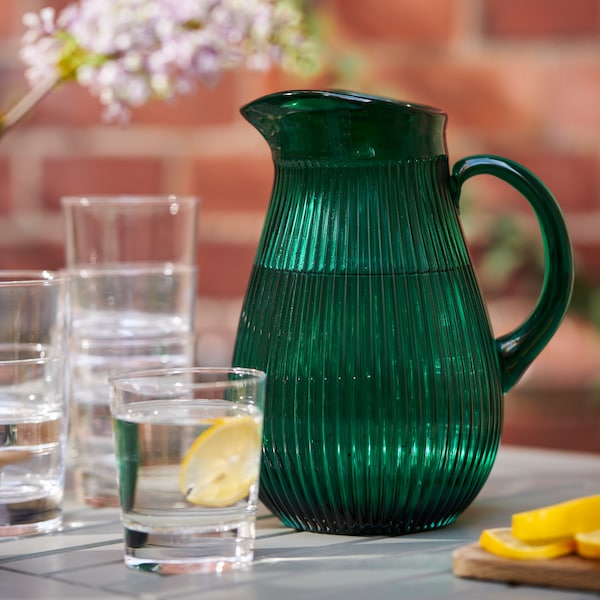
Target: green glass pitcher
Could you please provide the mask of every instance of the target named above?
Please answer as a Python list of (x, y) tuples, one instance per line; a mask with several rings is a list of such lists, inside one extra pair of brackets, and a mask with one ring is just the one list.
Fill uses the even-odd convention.
[[(263, 135), (271, 149), (276, 170), (272, 195), (241, 314), (232, 363), (268, 372), (260, 488), (262, 500), (287, 526), (317, 532), (364, 535), (409, 533), (450, 524), (473, 501), (488, 477), (496, 455), (503, 423), (503, 394), (512, 387), (554, 334), (568, 307), (573, 281), (572, 251), (561, 212), (549, 190), (527, 169), (505, 158), (483, 155), (461, 159), (450, 172), (445, 144), (446, 115), (439, 110), (378, 97), (335, 91), (290, 91), (268, 95), (242, 107), (242, 115)], [(546, 259), (545, 282), (534, 311), (517, 329), (495, 340), (457, 216), (462, 183), (477, 174), (491, 174), (513, 185), (531, 204), (541, 227)]]

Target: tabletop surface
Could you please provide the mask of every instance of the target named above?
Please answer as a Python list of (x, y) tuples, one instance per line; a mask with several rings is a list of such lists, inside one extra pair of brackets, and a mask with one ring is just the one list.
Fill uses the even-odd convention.
[(50, 534), (0, 539), (0, 596), (1, 600), (44, 599), (121, 599), (126, 598), (184, 600), (269, 600), (320, 599), (371, 600), (394, 598), (418, 600), (431, 598), (473, 600), (517, 599), (564, 600), (587, 599), (598, 596), (593, 593), (554, 590), (524, 585), (519, 586), (457, 578), (452, 573), (452, 550), (477, 540), (482, 528), (509, 526), (512, 513), (600, 492), (600, 456), (502, 446), (489, 480), (473, 504), (451, 525), (438, 530), (398, 537), (354, 537), (306, 533), (284, 528), (276, 518), (263, 512), (259, 518), (254, 564), (245, 570), (213, 574), (162, 576), (132, 571), (123, 566), (121, 529), (118, 509), (85, 507), (71, 498), (66, 501), (63, 531)]

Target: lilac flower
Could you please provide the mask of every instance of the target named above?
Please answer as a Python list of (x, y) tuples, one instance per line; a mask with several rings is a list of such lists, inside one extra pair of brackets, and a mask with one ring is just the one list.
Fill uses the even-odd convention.
[(21, 57), (26, 66), (26, 76), (32, 88), (42, 95), (59, 82), (73, 80), (88, 88), (105, 107), (104, 116), (106, 120), (125, 122), (129, 119), (131, 109), (141, 105), (151, 98), (168, 99), (191, 90), (198, 84), (214, 83), (224, 71), (243, 66), (250, 69), (265, 69), (274, 64), (281, 64), (287, 68), (301, 62), (314, 66), (315, 48), (305, 34), (300, 13), (286, 0), (110, 0), (81, 0), (67, 6), (58, 14), (51, 8), (44, 8), (39, 14), (27, 13), (22, 17), (26, 30), (22, 40)]

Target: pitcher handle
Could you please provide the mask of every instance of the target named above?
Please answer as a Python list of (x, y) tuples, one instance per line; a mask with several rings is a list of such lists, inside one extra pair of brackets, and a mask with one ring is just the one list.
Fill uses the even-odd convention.
[(542, 289), (535, 307), (525, 321), (511, 332), (496, 339), (496, 346), (500, 364), (502, 388), (505, 393), (515, 385), (524, 372), (547, 344), (559, 326), (567, 310), (572, 292), (574, 275), (572, 249), (569, 237), (561, 210), (553, 195), (535, 175), (518, 163), (498, 156), (480, 155), (463, 158), (454, 165), (452, 178), (457, 204), (462, 185), (471, 177), (482, 174), (492, 175), (508, 183), (523, 195), (533, 208), (540, 227), (544, 249), (545, 263), (545, 274)]

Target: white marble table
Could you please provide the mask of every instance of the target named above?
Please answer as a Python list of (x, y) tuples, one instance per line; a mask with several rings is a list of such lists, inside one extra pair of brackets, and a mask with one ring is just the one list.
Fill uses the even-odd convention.
[(500, 451), (489, 481), (471, 507), (451, 526), (430, 532), (394, 538), (332, 536), (297, 532), (283, 527), (275, 517), (265, 514), (260, 517), (254, 564), (246, 570), (214, 575), (182, 575), (166, 577), (130, 571), (123, 566), (121, 531), (117, 509), (95, 509), (82, 506), (70, 499), (66, 504), (64, 531), (38, 536), (0, 539), (0, 599), (5, 600), (77, 599), (90, 600), (138, 598), (142, 600), (332, 600), (437, 599), (486, 600), (507, 599), (572, 600), (593, 598), (595, 594), (484, 582), (457, 578), (452, 573), (452, 550), (477, 539), (482, 528), (509, 525), (511, 513), (580, 496), (600, 493), (600, 455), (535, 450), (503, 446)]

